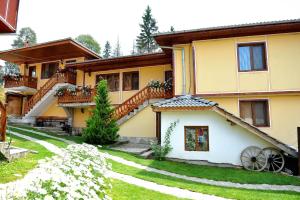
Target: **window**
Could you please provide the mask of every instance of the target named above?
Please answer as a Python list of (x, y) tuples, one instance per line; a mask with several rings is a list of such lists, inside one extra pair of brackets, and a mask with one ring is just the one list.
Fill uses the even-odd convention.
[(74, 60), (69, 60), (65, 61), (66, 64), (75, 63), (76, 63), (76, 59), (72, 59)]
[(50, 78), (55, 74), (58, 69), (58, 67), (59, 63), (57, 62), (54, 62), (50, 63), (43, 63), (42, 66), (41, 77), (42, 79), (46, 79)]
[(138, 90), (139, 88), (139, 72), (127, 72), (123, 73), (123, 90), (125, 91), (134, 90)]
[(108, 84), (109, 91), (113, 92), (115, 91), (119, 91), (119, 73), (114, 73), (112, 74), (105, 74), (97, 75), (96, 78), (96, 85), (99, 81), (103, 80), (107, 80), (107, 84)]
[(36, 66), (30, 66), (29, 69), (29, 77), (36, 77)]
[(257, 100), (255, 101), (240, 101), (240, 117), (246, 121), (247, 122), (254, 125), (255, 126), (269, 126), (268, 105), (268, 101), (266, 100)]
[(166, 82), (169, 81), (172, 83), (173, 79), (173, 72), (171, 71), (165, 71), (165, 80)]
[(185, 150), (188, 151), (209, 151), (209, 131), (208, 126), (196, 126), (194, 127), (186, 126), (184, 127), (185, 131)]
[(266, 62), (266, 56), (265, 43), (252, 43), (250, 44), (239, 44), (238, 47), (238, 55), (239, 71), (260, 71), (265, 70), (267, 69)]

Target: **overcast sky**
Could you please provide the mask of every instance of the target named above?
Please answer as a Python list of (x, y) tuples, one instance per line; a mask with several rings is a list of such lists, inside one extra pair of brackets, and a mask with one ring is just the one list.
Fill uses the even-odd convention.
[[(196, 28), (265, 21), (300, 18), (300, 0), (249, 0), (247, 1), (239, 0), (146, 0), (47, 0), (20, 0), (18, 23), (18, 30), (23, 27), (30, 27), (36, 32), (38, 43), (70, 37), (74, 38), (80, 34), (90, 34), (100, 43), (102, 50), (107, 39), (113, 46), (119, 36), (123, 54), (128, 54), (132, 48), (132, 44), (139, 32), (139, 23), (141, 23), (141, 18), (147, 5), (152, 8), (153, 15), (157, 21), (160, 32), (168, 31), (171, 25), (175, 26), (175, 30), (194, 29)], [(0, 35), (0, 50), (4, 50), (9, 49), (13, 40), (17, 36), (13, 35)]]

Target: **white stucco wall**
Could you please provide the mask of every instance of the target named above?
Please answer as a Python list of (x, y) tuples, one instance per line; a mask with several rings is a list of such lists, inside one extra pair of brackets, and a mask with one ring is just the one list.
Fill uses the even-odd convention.
[[(176, 158), (190, 160), (201, 160), (216, 163), (227, 163), (241, 166), (240, 157), (241, 152), (248, 146), (257, 146), (262, 148), (267, 147), (274, 147), (273, 145), (267, 142), (245, 129), (237, 125), (232, 126), (226, 119), (213, 111), (179, 111), (177, 112), (161, 112), (161, 139), (164, 140), (165, 133), (171, 122), (178, 120), (180, 120), (171, 136), (171, 143), (173, 150), (166, 156), (172, 158)], [(209, 126), (209, 151), (185, 151), (184, 138), (184, 126)]]

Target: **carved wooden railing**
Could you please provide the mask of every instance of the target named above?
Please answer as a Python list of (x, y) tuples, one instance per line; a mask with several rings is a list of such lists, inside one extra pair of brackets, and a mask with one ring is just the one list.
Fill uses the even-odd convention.
[(34, 106), (36, 103), (40, 101), (42, 97), (46, 94), (58, 83), (65, 83), (76, 84), (76, 73), (74, 72), (69, 71), (66, 71), (62, 72), (58, 72), (51, 77), (30, 99), (26, 102), (24, 108), (24, 112), (25, 114), (29, 112)]
[(172, 90), (165, 90), (163, 87), (155, 88), (147, 86), (144, 88), (117, 107), (116, 108), (114, 112), (114, 117), (117, 121), (118, 120), (125, 116), (141, 105), (146, 101), (151, 99), (164, 98), (171, 98), (173, 95)]
[(58, 103), (87, 103), (92, 102), (94, 97), (96, 93), (96, 90), (92, 88), (90, 92), (84, 92), (84, 90), (80, 89), (76, 89), (76, 91), (72, 92), (65, 91), (65, 92), (62, 96), (58, 96)]
[(17, 87), (24, 86), (36, 89), (37, 87), (37, 78), (28, 76), (5, 76), (4, 79), (5, 82), (4, 87), (7, 88)]
[(6, 122), (7, 118), (6, 113), (6, 108), (4, 104), (0, 101), (0, 141), (3, 141), (4, 142), (6, 138)]

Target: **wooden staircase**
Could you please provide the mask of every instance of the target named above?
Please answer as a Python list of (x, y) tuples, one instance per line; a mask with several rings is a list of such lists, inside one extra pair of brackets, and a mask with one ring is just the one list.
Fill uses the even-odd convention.
[(117, 107), (116, 108), (114, 112), (114, 119), (119, 120), (119, 124), (123, 123), (125, 121), (121, 119), (140, 110), (144, 108), (148, 105), (149, 100), (154, 99), (159, 99), (172, 98), (173, 94), (172, 89), (170, 90), (166, 90), (162, 87), (154, 88), (155, 87), (146, 86), (144, 88)]
[(58, 72), (53, 75), (30, 99), (25, 103), (24, 109), (24, 113), (25, 115), (42, 99), (56, 84), (61, 83), (65, 83), (76, 84), (76, 73), (71, 71), (66, 70), (64, 71)]

